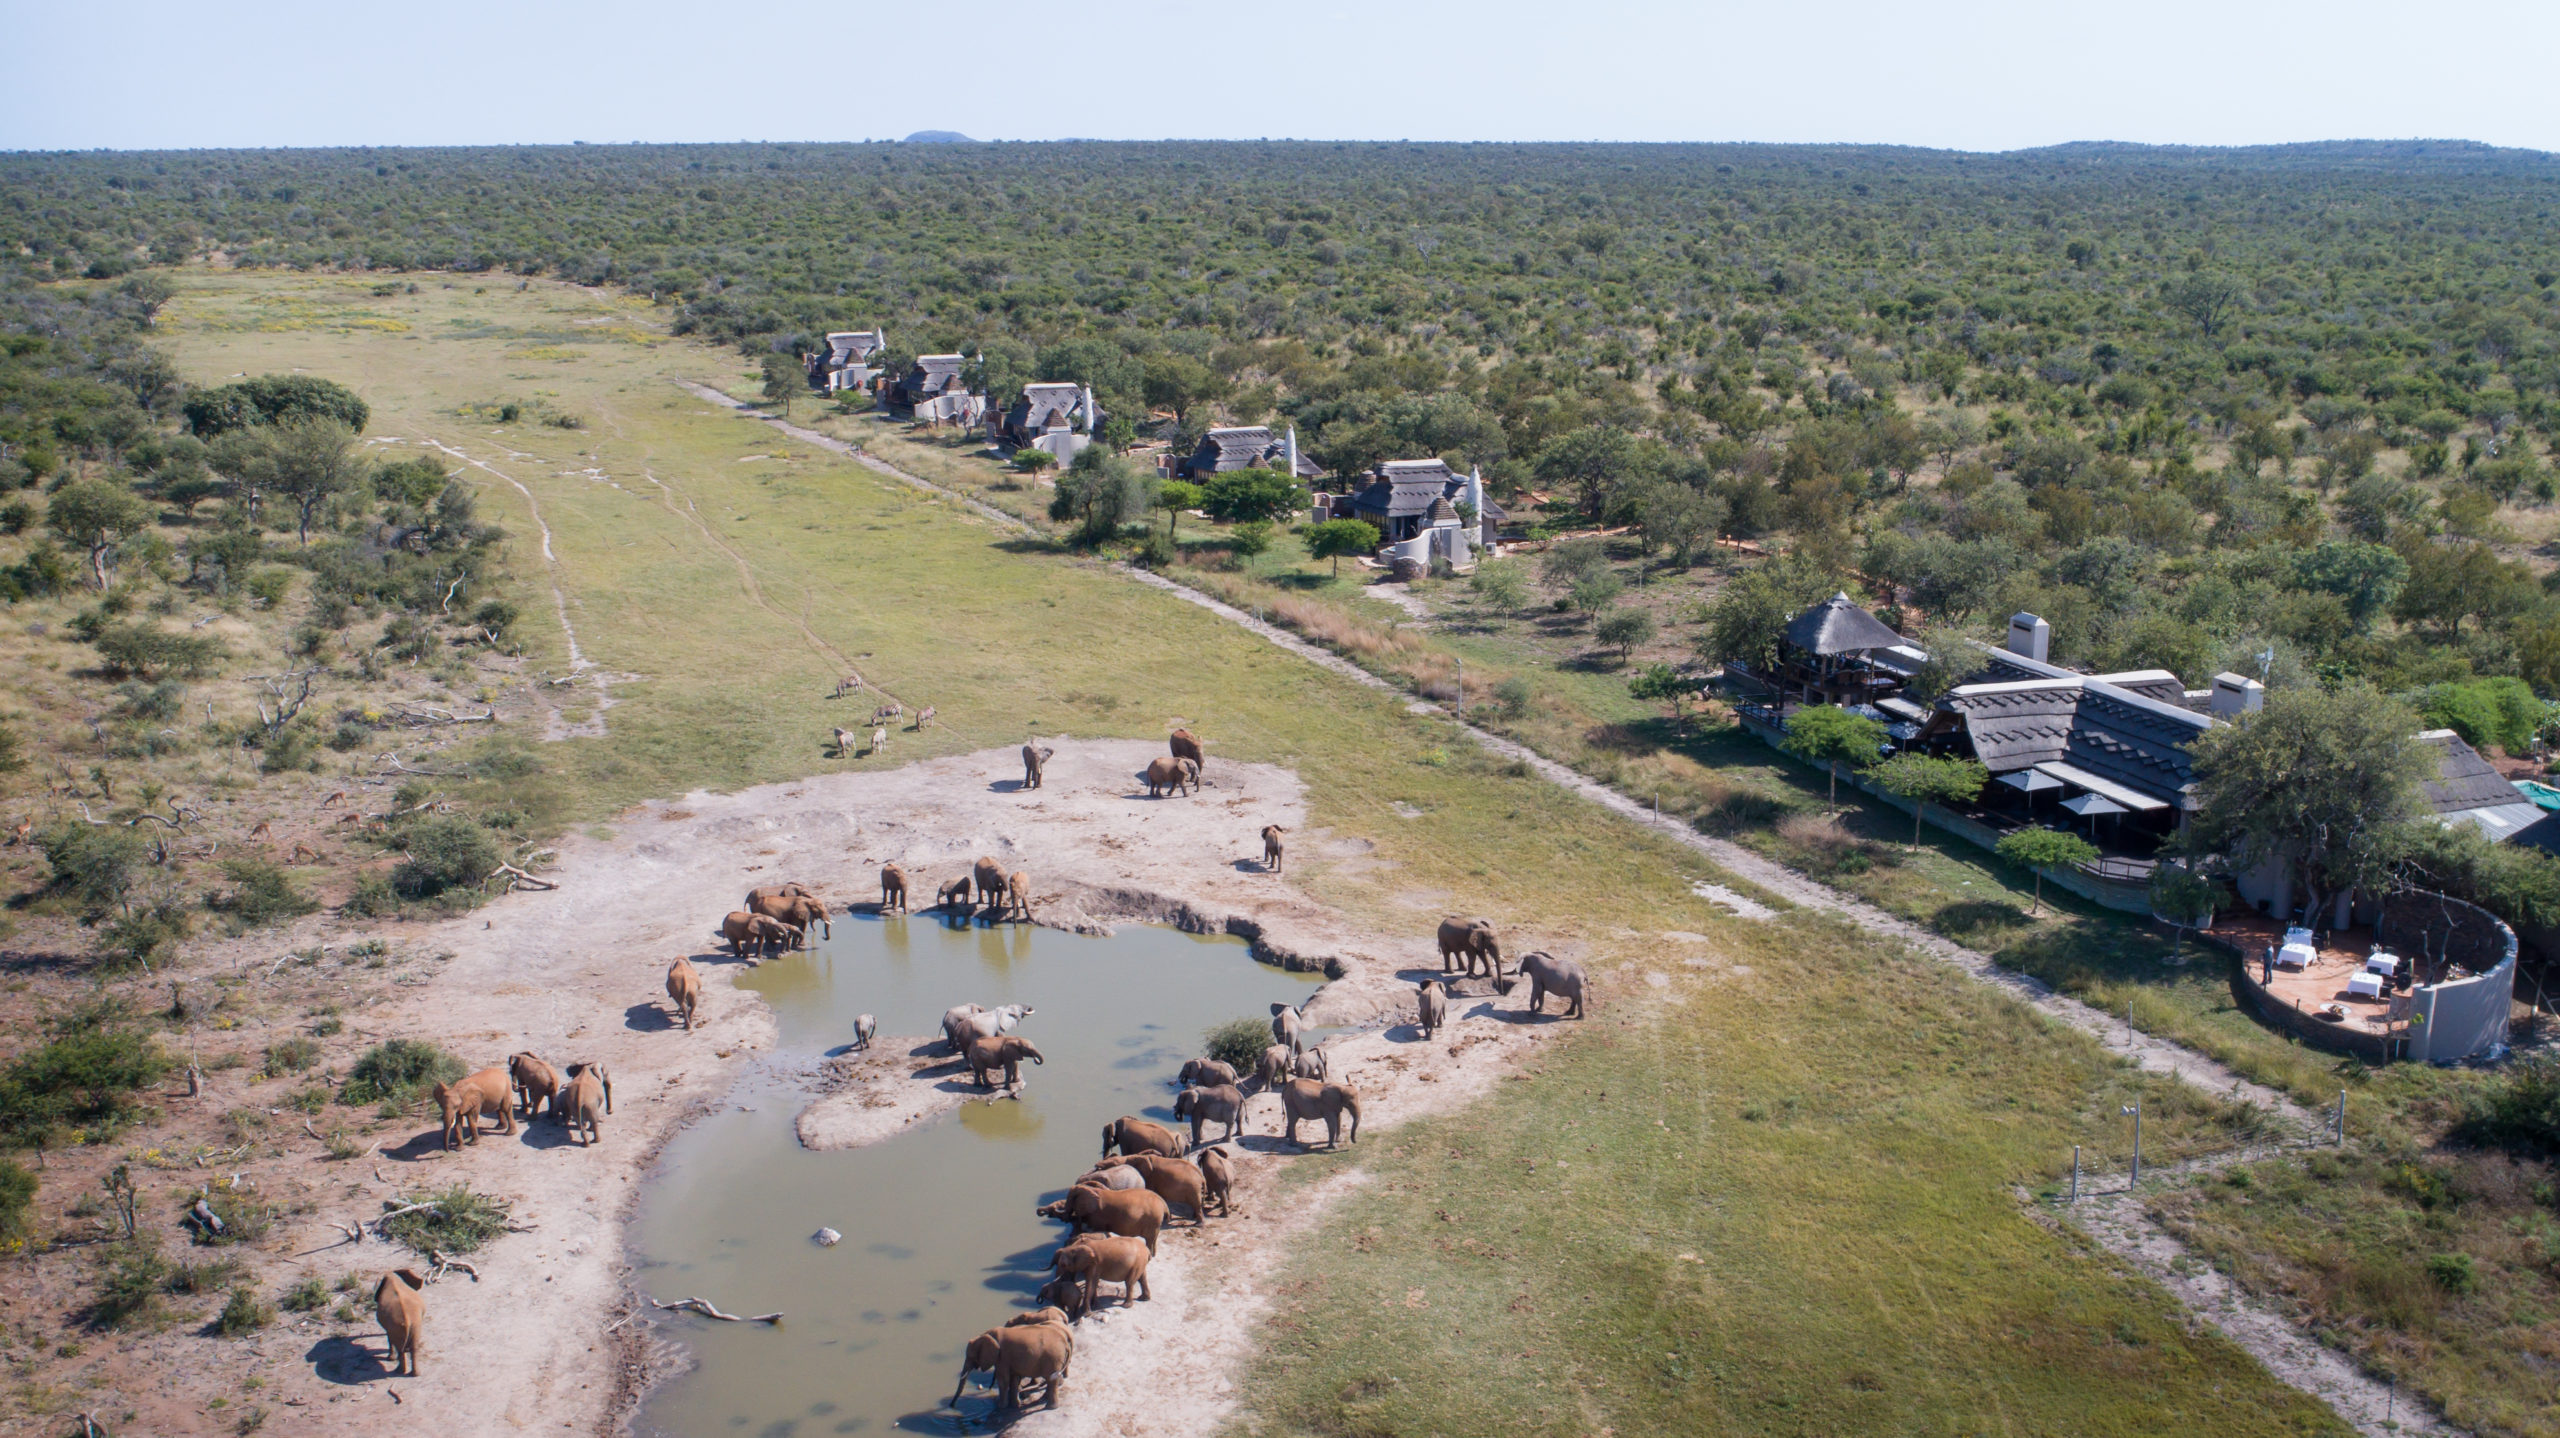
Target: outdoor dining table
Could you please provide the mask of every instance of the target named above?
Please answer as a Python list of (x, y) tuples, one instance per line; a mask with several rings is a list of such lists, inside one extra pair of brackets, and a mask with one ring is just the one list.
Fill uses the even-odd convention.
[(2397, 974), (2399, 961), (2397, 957), (2385, 951), (2375, 950), (2367, 956), (2364, 966), (2366, 972), (2378, 975), (2389, 976)]
[(2317, 961), (2316, 949), (2308, 942), (2288, 942), (2279, 949), (2275, 960), (2277, 967), (2304, 969)]
[(2350, 977), (2348, 986), (2350, 993), (2358, 996), (2378, 998), (2382, 996), (2383, 977), (2375, 973), (2365, 972), (2356, 974)]

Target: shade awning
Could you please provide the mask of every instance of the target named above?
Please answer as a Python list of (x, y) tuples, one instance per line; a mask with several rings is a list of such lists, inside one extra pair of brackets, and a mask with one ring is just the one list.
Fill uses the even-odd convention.
[(1996, 781), (2029, 794), (2064, 788), (2063, 781), (2030, 769), (2015, 771), (1999, 776)]
[(2061, 802), (2061, 807), (2079, 816), (2092, 818), (2102, 815), (2129, 812), (2125, 807), (2097, 794), (2080, 794)]
[(2031, 766), (2035, 770), (2092, 794), (2104, 796), (2125, 810), (2151, 811), (2172, 808), (2170, 801), (2141, 792), (2062, 761), (2046, 761)]

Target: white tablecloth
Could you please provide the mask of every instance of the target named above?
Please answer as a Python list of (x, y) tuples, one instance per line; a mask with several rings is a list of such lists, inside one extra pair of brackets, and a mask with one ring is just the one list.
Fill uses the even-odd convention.
[(2382, 980), (2379, 975), (2370, 973), (2359, 973), (2350, 977), (2348, 988), (2352, 994), (2368, 997), (2380, 997), (2382, 990)]
[(2396, 973), (2399, 961), (2396, 956), (2380, 951), (2376, 951), (2368, 955), (2364, 967), (2367, 972), (2382, 975), (2392, 975)]
[(2306, 968), (2316, 960), (2316, 951), (2309, 943), (2289, 943), (2278, 950), (2276, 962), (2279, 967), (2294, 968)]

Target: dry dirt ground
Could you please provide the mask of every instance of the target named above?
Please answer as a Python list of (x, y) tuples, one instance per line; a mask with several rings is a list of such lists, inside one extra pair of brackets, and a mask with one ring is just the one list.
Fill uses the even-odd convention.
[[(1397, 1012), (1411, 1010), (1411, 972), (1438, 967), (1427, 920), (1395, 938), (1366, 934), (1261, 868), (1260, 827), (1278, 822), (1296, 845), (1353, 851), (1360, 840), (1302, 831), (1301, 786), (1286, 770), (1209, 760), (1210, 785), (1197, 796), (1149, 801), (1135, 775), (1159, 748), (1135, 741), (1058, 742), (1041, 790), (1022, 790), (1019, 755), (1007, 749), (636, 807), (617, 818), (610, 835), (565, 840), (549, 892), (523, 892), (403, 940), (450, 952), (431, 977), (364, 1013), (366, 1034), (433, 1039), (480, 1066), (518, 1050), (606, 1065), (617, 1105), (598, 1148), (580, 1148), (547, 1119), (445, 1156), (432, 1117), (391, 1132), (380, 1156), (330, 1166), (318, 1210), (279, 1224), (294, 1261), (261, 1270), (267, 1288), (416, 1262), (377, 1238), (350, 1245), (333, 1223), (368, 1216), (392, 1195), (457, 1182), (512, 1199), (522, 1228), (473, 1255), (479, 1280), (452, 1272), (426, 1290), (425, 1380), (388, 1377), (378, 1328), (287, 1320), (251, 1341), (280, 1432), (331, 1433), (610, 1431), (670, 1354), (651, 1345), (622, 1261), (622, 1227), (651, 1154), (693, 1111), (724, 1096), (744, 1055), (774, 1042), (770, 1011), (729, 982), (742, 966), (711, 942), (709, 931), (751, 885), (793, 879), (821, 890), (836, 908), (876, 900), (879, 864), (899, 861), (922, 902), (979, 854), (1029, 874), (1038, 922), (1090, 932), (1134, 920), (1246, 935), (1276, 960), (1334, 976), (1308, 1006), (1312, 1023), (1356, 1029), (1332, 1040), (1336, 1069), (1364, 1094), (1363, 1146), (1404, 1117), (1479, 1094), (1548, 1026), (1481, 992), (1452, 1003), (1455, 1026), (1427, 1046)], [(1254, 1102), (1235, 1217), (1174, 1239), (1155, 1269), (1155, 1302), (1085, 1324), (1067, 1409), (1035, 1419), (1029, 1432), (1205, 1432), (1228, 1410), (1228, 1378), (1244, 1351), (1270, 1249), (1315, 1216), (1315, 1202), (1277, 1213), (1265, 1198), (1287, 1150), (1277, 1138), (1277, 1099)], [(158, 1395), (123, 1395), (153, 1431), (207, 1431), (231, 1425), (181, 1395), (195, 1385), (181, 1372)], [(675, 955), (690, 954), (707, 979), (700, 1028), (675, 1028), (662, 992), (665, 968)], [(906, 1123), (942, 1101), (912, 1079), (884, 1111)], [(888, 1078), (843, 1075), (854, 1095), (901, 1087)], [(904, 1062), (920, 1039), (879, 1043), (884, 1062)]]

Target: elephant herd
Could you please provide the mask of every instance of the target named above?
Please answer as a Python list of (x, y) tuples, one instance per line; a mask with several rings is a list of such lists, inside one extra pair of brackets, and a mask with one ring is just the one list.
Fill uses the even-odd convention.
[[(977, 911), (977, 905), (985, 905), (987, 918), (1031, 920), (1029, 879), (1021, 870), (1008, 874), (991, 858), (979, 857), (968, 872), (938, 887), (935, 907), (948, 915), (967, 916)], [(880, 872), (881, 897), (877, 910), (882, 913), (909, 912), (909, 879), (902, 867), (894, 862), (884, 864)]]
[(431, 1092), (441, 1114), (443, 1150), (477, 1144), (482, 1117), (496, 1116), (502, 1136), (516, 1134), (518, 1109), (527, 1125), (543, 1112), (566, 1125), (583, 1147), (600, 1140), (600, 1118), (612, 1112), (611, 1081), (603, 1065), (590, 1061), (574, 1062), (559, 1070), (530, 1051), (511, 1055), (504, 1066), (493, 1066), (453, 1081), (436, 1083)]

